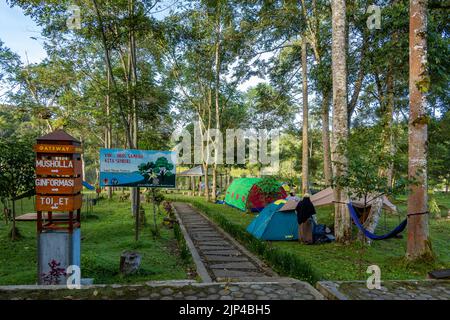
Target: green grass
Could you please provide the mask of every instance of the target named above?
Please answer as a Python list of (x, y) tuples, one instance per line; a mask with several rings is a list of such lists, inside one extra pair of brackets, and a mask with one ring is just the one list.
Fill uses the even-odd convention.
[[(180, 252), (172, 229), (164, 228), (162, 224), (163, 215), (159, 215), (157, 221), (161, 236), (154, 240), (151, 233), (152, 215), (150, 204), (144, 204), (148, 224), (140, 232), (140, 241), (134, 242), (134, 219), (131, 214), (129, 202), (118, 202), (118, 195), (112, 200), (103, 199), (94, 207), (93, 212), (90, 216), (82, 220), (81, 235), (81, 269), (83, 278), (94, 278), (94, 283), (135, 283), (153, 280), (188, 279), (187, 271), (193, 267), (180, 258)], [(33, 284), (37, 282), (36, 273), (36, 227), (35, 222), (17, 222), (22, 238), (15, 242), (10, 241), (7, 235), (11, 225), (7, 225), (2, 221), (0, 225), (0, 285), (21, 284)], [(142, 256), (141, 268), (138, 274), (124, 277), (118, 274), (120, 254), (125, 250), (137, 250)], [(32, 200), (24, 200), (22, 205), (18, 203), (18, 214), (29, 212), (34, 212)]]
[[(371, 247), (363, 247), (358, 241), (348, 245), (343, 245), (335, 243), (316, 245), (306, 245), (293, 241), (278, 241), (270, 242), (271, 246), (287, 254), (291, 254), (313, 268), (314, 277), (329, 280), (360, 280), (367, 279), (366, 271), (368, 266), (374, 264), (380, 266), (383, 280), (399, 279), (423, 279), (429, 271), (441, 268), (450, 268), (450, 219), (430, 219), (430, 235), (436, 259), (434, 262), (409, 264), (404, 259), (406, 248), (406, 233), (403, 233), (403, 239), (392, 239), (373, 242)], [(174, 200), (189, 202), (208, 215), (220, 225), (233, 225), (226, 227), (227, 231), (246, 233), (245, 229), (253, 218), (253, 214), (245, 213), (225, 205), (218, 205), (206, 202), (203, 198), (172, 195), (168, 196)], [(383, 215), (376, 232), (380, 234), (393, 227), (405, 216), (405, 205), (403, 201), (396, 202), (401, 216)], [(325, 207), (318, 209), (318, 223), (333, 224), (333, 207)], [(449, 196), (441, 195), (436, 195), (439, 204), (448, 205), (450, 201)], [(245, 245), (249, 246), (246, 236), (237, 234), (235, 237)], [(277, 265), (271, 265), (275, 270), (283, 272), (283, 266)], [(271, 264), (264, 255), (260, 255), (266, 262)]]

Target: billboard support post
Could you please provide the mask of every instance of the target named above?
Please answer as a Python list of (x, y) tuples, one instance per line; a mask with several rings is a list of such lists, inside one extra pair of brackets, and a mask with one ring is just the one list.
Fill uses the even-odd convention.
[(138, 187), (136, 187), (135, 197), (136, 197), (135, 202), (136, 204), (134, 209), (135, 213), (135, 241), (138, 241), (139, 237), (140, 219), (140, 188)]

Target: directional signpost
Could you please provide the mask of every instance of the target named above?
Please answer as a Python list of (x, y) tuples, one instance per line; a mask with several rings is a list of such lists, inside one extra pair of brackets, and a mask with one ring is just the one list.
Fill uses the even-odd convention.
[[(60, 267), (66, 269), (70, 266), (80, 266), (80, 229), (81, 223), (80, 218), (82, 202), (82, 179), (81, 175), (82, 169), (81, 154), (82, 150), (80, 142), (62, 130), (58, 130), (37, 139), (37, 143), (34, 147), (36, 154), (36, 200), (38, 243), (38, 274), (39, 284), (46, 284), (43, 279), (50, 271), (50, 264), (53, 260), (60, 263)], [(53, 220), (52, 212), (68, 212), (68, 220)], [(43, 221), (43, 212), (47, 212), (47, 219)]]

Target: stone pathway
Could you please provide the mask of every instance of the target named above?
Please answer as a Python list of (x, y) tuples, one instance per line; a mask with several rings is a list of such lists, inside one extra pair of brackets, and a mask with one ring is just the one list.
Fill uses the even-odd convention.
[(0, 287), (0, 300), (54, 300), (168, 300), (317, 300), (323, 299), (322, 295), (307, 283), (291, 279), (280, 279), (276, 282), (265, 282), (255, 283), (251, 282), (233, 283), (197, 283), (193, 281), (154, 281), (138, 285), (101, 285), (87, 286), (77, 290), (70, 290), (63, 286), (8, 286)]
[(392, 280), (390, 281), (385, 281), (381, 283), (381, 289), (368, 289), (365, 281), (321, 281), (316, 284), (316, 287), (326, 298), (334, 300), (450, 300), (450, 280), (410, 280), (398, 281)]
[(201, 260), (212, 280), (217, 282), (226, 281), (266, 281), (277, 275), (254, 257), (250, 257), (249, 252), (239, 245), (228, 236), (222, 232), (213, 224), (207, 219), (186, 203), (174, 203), (175, 210), (181, 219), (182, 223), (193, 243), (199, 255)]

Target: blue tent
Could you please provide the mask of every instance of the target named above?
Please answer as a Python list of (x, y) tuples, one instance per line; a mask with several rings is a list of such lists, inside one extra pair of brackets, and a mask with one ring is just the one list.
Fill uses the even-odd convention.
[(268, 205), (261, 211), (259, 215), (255, 217), (247, 228), (247, 231), (257, 238), (264, 240), (298, 240), (298, 227), (297, 216), (295, 210), (289, 211), (278, 211), (286, 203), (277, 201)]

